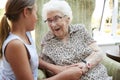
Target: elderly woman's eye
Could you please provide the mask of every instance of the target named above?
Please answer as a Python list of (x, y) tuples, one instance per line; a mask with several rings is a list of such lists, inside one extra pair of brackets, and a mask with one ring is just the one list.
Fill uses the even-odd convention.
[(63, 17), (59, 16), (56, 16), (55, 15), (54, 20), (57, 21)]
[(47, 20), (48, 22), (52, 22), (52, 20)]

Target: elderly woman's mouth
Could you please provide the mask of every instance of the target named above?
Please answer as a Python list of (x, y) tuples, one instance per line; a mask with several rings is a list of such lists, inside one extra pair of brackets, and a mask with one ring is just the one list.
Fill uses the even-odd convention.
[(61, 28), (57, 28), (56, 30), (55, 28), (55, 31), (59, 31), (60, 29)]

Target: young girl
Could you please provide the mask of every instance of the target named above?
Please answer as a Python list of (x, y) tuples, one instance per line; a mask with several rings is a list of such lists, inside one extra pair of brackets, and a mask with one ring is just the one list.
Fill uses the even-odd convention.
[[(36, 48), (31, 36), (30, 31), (34, 30), (35, 25), (37, 21), (37, 17), (36, 13), (37, 11), (35, 3), (35, 0), (8, 0), (6, 4), (5, 11), (5, 13), (1, 21), (0, 26), (0, 52), (3, 64), (1, 65), (3, 66), (0, 72), (0, 80), (37, 80), (38, 74), (38, 67), (39, 61), (38, 56), (36, 50)], [(81, 74), (81, 72), (79, 68), (72, 68), (65, 71), (64, 71), (57, 75), (47, 79), (45, 80), (74, 80), (78, 79)], [(76, 76), (72, 74), (74, 74), (79, 74)], [(8, 22), (9, 20), (9, 24)]]

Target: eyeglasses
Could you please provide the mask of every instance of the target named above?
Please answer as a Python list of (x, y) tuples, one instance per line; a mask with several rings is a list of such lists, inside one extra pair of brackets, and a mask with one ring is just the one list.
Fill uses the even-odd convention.
[(49, 24), (53, 22), (57, 22), (56, 23), (61, 21), (62, 19), (63, 18), (67, 15), (61, 16), (55, 15), (57, 16), (54, 16), (52, 20), (48, 18), (48, 19), (43, 22), (48, 23), (49, 23)]

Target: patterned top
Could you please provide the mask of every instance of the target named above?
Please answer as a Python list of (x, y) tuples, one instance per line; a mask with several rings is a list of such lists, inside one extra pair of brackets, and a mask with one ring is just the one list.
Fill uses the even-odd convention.
[[(37, 80), (38, 74), (38, 56), (35, 45), (31, 37), (31, 36), (30, 32), (28, 32), (26, 33), (29, 39), (29, 41), (32, 43), (30, 45), (25, 43), (20, 37), (11, 33), (10, 33), (8, 37), (5, 41), (2, 48), (3, 56), (2, 65), (2, 69), (0, 71), (0, 80), (16, 80), (16, 78), (13, 71), (12, 70), (11, 66), (10, 65), (6, 59), (5, 55), (4, 57), (4, 52), (7, 45), (10, 41), (17, 39), (21, 41), (25, 46), (29, 53), (30, 57), (30, 64), (32, 72), (34, 79), (35, 80)], [(14, 52), (13, 53), (14, 55)]]
[[(43, 38), (42, 43), (42, 52), (41, 54), (44, 60), (49, 61), (51, 63), (53, 63), (59, 65), (69, 65), (75, 63), (81, 62), (81, 59), (84, 59), (92, 53), (94, 51), (87, 45), (89, 45), (94, 42), (95, 42), (88, 32), (87, 31), (84, 26), (85, 25), (78, 24), (74, 24), (76, 25), (70, 25), (69, 27), (69, 31), (70, 37), (69, 35), (67, 43), (64, 43), (55, 36), (51, 33), (53, 32), (48, 32), (48, 34)], [(105, 67), (104, 67), (100, 62), (97, 66), (90, 70), (89, 71), (89, 72), (84, 75), (79, 79), (81, 80), (112, 80), (111, 77), (110, 78), (107, 74), (107, 71)]]

